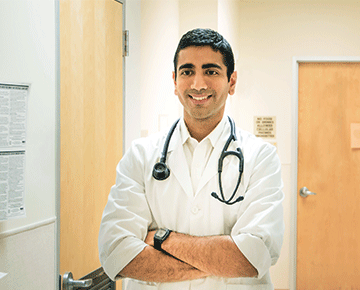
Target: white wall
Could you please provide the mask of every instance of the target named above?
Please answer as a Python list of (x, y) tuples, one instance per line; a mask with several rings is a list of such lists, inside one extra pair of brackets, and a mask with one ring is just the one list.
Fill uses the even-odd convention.
[[(179, 114), (178, 102), (174, 92), (172, 77), (173, 66), (172, 63), (173, 53), (176, 49), (178, 38), (179, 23), (178, 10), (178, 2), (166, 0), (143, 0), (141, 3), (141, 74), (137, 82), (140, 86), (141, 90), (141, 123), (142, 137), (155, 132), (165, 127), (173, 122)], [(159, 123), (161, 114), (163, 123)]]
[[(180, 23), (178, 32), (179, 38), (188, 31), (195, 28), (209, 28), (217, 30), (218, 26), (218, 0), (180, 0), (179, 3), (179, 19)], [(204, 8), (206, 8), (206, 13), (204, 13)]]
[[(203, 0), (197, 0), (191, 5), (189, 0), (172, 0), (180, 3), (177, 11), (174, 3), (171, 9), (153, 10), (152, 18), (142, 19), (142, 33), (149, 27), (157, 28), (163, 34), (173, 33), (170, 46), (158, 42), (159, 35), (153, 34), (153, 39), (146, 44), (151, 53), (143, 51), (141, 65), (147, 65), (148, 61), (154, 58), (154, 54), (161, 54), (162, 61), (158, 63), (161, 82), (167, 82), (170, 68), (166, 67), (172, 61), (172, 56), (179, 38), (185, 31), (197, 27), (206, 27), (217, 28), (229, 41), (234, 51), (238, 73), (238, 83), (235, 95), (229, 98), (227, 111), (234, 117), (237, 125), (253, 133), (253, 116), (269, 115), (277, 117), (277, 146), (282, 165), (282, 172), (286, 197), (284, 203), (286, 229), (281, 256), (276, 266), (271, 269), (272, 278), (276, 289), (289, 289), (292, 284), (291, 262), (293, 253), (291, 242), (294, 235), (291, 218), (292, 203), (298, 193), (292, 191), (293, 187), (291, 183), (292, 119), (291, 111), (292, 93), (292, 57), (297, 56), (359, 56), (360, 52), (360, 2), (353, 0), (281, 0), (256, 1), (218, 0), (218, 10), (214, 11), (213, 1), (201, 7)], [(154, 92), (143, 87), (142, 104), (141, 129), (149, 132), (156, 131), (157, 114), (161, 111), (152, 104), (173, 93), (173, 87), (168, 83), (160, 91)], [(173, 102), (162, 102), (161, 112), (173, 112)], [(172, 21), (167, 22), (170, 18), (179, 20), (178, 29)], [(152, 82), (160, 82), (156, 73)], [(142, 78), (148, 76), (143, 72)], [(161, 74), (165, 67), (167, 71)], [(146, 83), (141, 82), (141, 87)]]
[[(174, 86), (172, 78), (174, 54), (181, 36), (190, 29), (197, 27), (217, 29), (218, 20), (217, 14), (218, 8), (217, 0), (141, 0), (141, 77), (135, 81), (140, 84), (141, 92), (141, 135), (146, 136), (168, 127), (182, 114), (182, 107), (174, 93)], [(207, 13), (202, 10), (205, 4)], [(132, 83), (130, 79), (128, 84)]]
[(0, 82), (27, 83), (31, 84), (28, 106), (27, 141), (26, 154), (26, 207), (27, 217), (23, 219), (11, 220), (0, 223), (1, 231), (5, 231), (47, 219), (55, 216), (55, 105), (56, 101), (55, 74), (55, 1), (27, 0), (0, 0), (0, 38), (1, 42), (0, 49)]
[(141, 0), (131, 0), (125, 2), (125, 29), (130, 31), (129, 44), (130, 49), (129, 54), (124, 60), (125, 64), (125, 119), (124, 138), (125, 140), (124, 149), (129, 148), (131, 141), (140, 137), (141, 127), (141, 107), (140, 109), (141, 98), (140, 80), (141, 70)]
[[(55, 284), (55, 202), (56, 180), (56, 147), (55, 143), (56, 135), (55, 127), (56, 93), (55, 54), (55, 1), (27, 0), (0, 0), (0, 82), (7, 83), (31, 83), (28, 106), (27, 141), (26, 153), (25, 196), (26, 218), (17, 219), (0, 222), (0, 272), (10, 273), (0, 281), (0, 289), (52, 289)], [(35, 278), (42, 273), (46, 274), (43, 279)]]

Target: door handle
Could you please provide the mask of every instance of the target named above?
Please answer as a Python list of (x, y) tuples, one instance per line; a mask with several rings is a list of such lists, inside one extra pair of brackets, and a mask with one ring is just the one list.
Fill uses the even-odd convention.
[(309, 196), (310, 195), (316, 195), (316, 193), (309, 191), (307, 187), (302, 187), (299, 191), (300, 196), (305, 198)]
[(76, 287), (77, 288), (83, 288), (91, 286), (93, 281), (91, 280), (93, 279), (77, 280), (73, 280), (73, 276), (71, 272), (66, 272), (63, 276), (63, 290), (72, 290)]

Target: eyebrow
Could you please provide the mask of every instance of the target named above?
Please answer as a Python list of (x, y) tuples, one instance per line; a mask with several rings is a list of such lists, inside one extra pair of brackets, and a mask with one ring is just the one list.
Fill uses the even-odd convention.
[(186, 64), (181, 65), (178, 70), (180, 71), (182, 69), (188, 69), (196, 67), (194, 65), (190, 63), (186, 63)]
[(213, 63), (210, 63), (202, 65), (202, 69), (213, 68), (223, 69), (221, 68), (222, 67), (218, 65)]
[[(217, 64), (213, 63), (210, 63), (202, 65), (202, 69), (214, 68), (223, 69)], [(178, 70), (180, 71), (182, 69), (191, 69), (195, 67), (194, 65), (190, 63), (186, 63), (186, 64), (181, 65)]]

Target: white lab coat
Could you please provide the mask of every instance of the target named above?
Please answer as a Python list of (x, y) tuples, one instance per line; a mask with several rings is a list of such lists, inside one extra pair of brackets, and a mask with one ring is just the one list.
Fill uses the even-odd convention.
[[(198, 236), (217, 235), (223, 234), (231, 235), (237, 246), (257, 270), (259, 274), (257, 278), (238, 278), (232, 279), (217, 277), (211, 277), (190, 281), (171, 283), (146, 283), (133, 280), (127, 281), (127, 289), (217, 289), (237, 289), (266, 290), (273, 289), (268, 270), (278, 259), (282, 243), (284, 228), (282, 203), (283, 197), (280, 164), (275, 147), (242, 130), (237, 129), (238, 142), (231, 142), (228, 151), (241, 147), (244, 157), (244, 172), (236, 197), (243, 195), (246, 199), (233, 205), (227, 205), (212, 197), (211, 193), (215, 191), (220, 195), (218, 181), (218, 159), (231, 130), (228, 121), (210, 157), (196, 193), (193, 192), (189, 170), (183, 150), (179, 124), (175, 130), (170, 143), (167, 158), (167, 163), (171, 173), (169, 178), (163, 181), (157, 181), (152, 176), (153, 167), (161, 155), (167, 132), (161, 133), (134, 141), (118, 165), (116, 183), (112, 188), (104, 211), (99, 234), (99, 243), (100, 261), (106, 272), (113, 279), (147, 245), (143, 242), (149, 229), (165, 227), (174, 231)], [(224, 163), (222, 177), (222, 182), (225, 195), (229, 197), (233, 192), (238, 176), (238, 158), (226, 157)]]

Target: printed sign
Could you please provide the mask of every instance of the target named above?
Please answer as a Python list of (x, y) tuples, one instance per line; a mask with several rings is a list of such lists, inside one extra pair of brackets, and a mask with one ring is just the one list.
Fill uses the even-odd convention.
[(8, 84), (0, 83), (0, 221), (6, 220), (10, 218), (18, 218), (26, 216), (25, 209), (25, 173), (26, 139), (27, 107), (30, 84)]
[(276, 139), (276, 117), (274, 116), (255, 116), (254, 119), (254, 134), (258, 137), (264, 138), (267, 139)]

